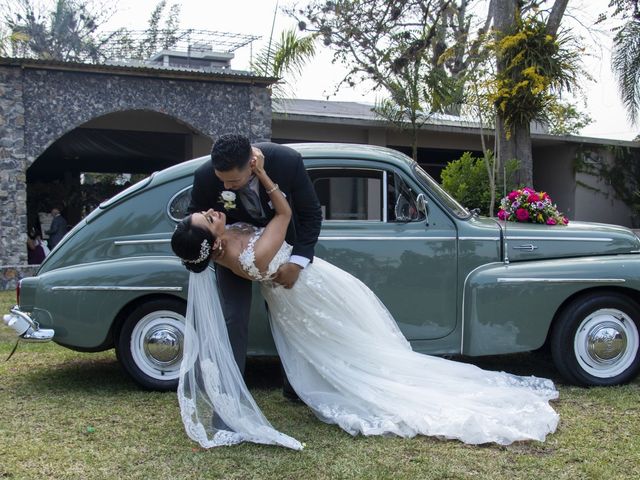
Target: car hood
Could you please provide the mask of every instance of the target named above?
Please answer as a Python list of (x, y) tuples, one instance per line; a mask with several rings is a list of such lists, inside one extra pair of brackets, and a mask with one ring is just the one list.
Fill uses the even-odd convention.
[(567, 226), (552, 226), (506, 222), (499, 222), (506, 242), (506, 250), (510, 261), (551, 258), (620, 254), (640, 253), (640, 239), (628, 228), (619, 226), (586, 222), (571, 221)]

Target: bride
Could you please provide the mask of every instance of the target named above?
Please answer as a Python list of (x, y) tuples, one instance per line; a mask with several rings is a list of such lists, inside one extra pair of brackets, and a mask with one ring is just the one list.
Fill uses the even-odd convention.
[[(189, 436), (206, 448), (248, 441), (302, 449), (300, 442), (274, 429), (264, 417), (248, 391), (234, 360), (228, 338), (212, 269), (208, 267), (211, 260), (232, 270), (236, 275), (259, 282), (269, 308), (272, 334), (287, 376), (298, 395), (322, 421), (335, 424), (350, 434), (414, 436), (419, 434), (459, 440), (469, 444), (493, 442), (504, 445), (521, 440), (542, 440), (556, 429), (559, 417), (548, 402), (559, 395), (551, 380), (483, 370), (474, 366), (414, 352), (386, 308), (369, 288), (348, 273), (319, 258), (302, 271), (293, 288), (286, 289), (270, 281), (279, 266), (288, 261), (292, 247), (284, 241), (291, 214), (288, 202), (265, 172), (262, 157), (253, 157), (251, 168), (268, 193), (276, 213), (264, 229), (241, 223), (225, 226), (225, 213), (210, 210), (190, 215), (178, 224), (171, 240), (172, 248), (191, 272), (188, 296), (187, 319), (178, 394), (183, 422)], [(214, 415), (223, 420), (227, 429), (212, 421)]]

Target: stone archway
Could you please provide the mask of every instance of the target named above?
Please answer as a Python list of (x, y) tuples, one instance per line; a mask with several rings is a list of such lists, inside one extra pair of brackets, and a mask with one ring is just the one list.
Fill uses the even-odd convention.
[(213, 140), (184, 122), (163, 113), (144, 110), (128, 110), (111, 113), (91, 120), (66, 133), (46, 148), (26, 170), (27, 194), (27, 229), (44, 232), (50, 220), (48, 213), (52, 207), (58, 208), (71, 227), (79, 221), (103, 201), (135, 182), (154, 172), (189, 159), (208, 154)]
[(26, 245), (27, 232), (26, 179), (27, 169), (63, 136), (84, 125), (90, 125), (123, 112), (156, 112), (192, 130), (201, 139), (191, 146), (194, 156), (200, 153), (207, 143), (201, 138), (214, 138), (225, 132), (243, 133), (253, 141), (268, 140), (271, 135), (271, 101), (268, 86), (275, 80), (240, 72), (198, 72), (122, 66), (73, 64), (61, 62), (4, 59), (0, 58), (0, 233), (0, 289), (12, 287), (19, 276), (15, 271), (27, 263)]

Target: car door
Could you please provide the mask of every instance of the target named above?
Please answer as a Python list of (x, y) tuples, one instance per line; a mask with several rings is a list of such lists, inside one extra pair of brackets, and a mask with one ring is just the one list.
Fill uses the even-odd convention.
[(428, 194), (403, 170), (387, 164), (349, 162), (349, 166), (336, 166), (338, 162), (316, 160), (308, 165), (308, 171), (319, 198), (323, 214), (323, 224), (316, 255), (329, 261), (357, 277), (374, 291), (391, 312), (406, 337), (411, 340), (424, 340), (440, 338), (452, 332), (456, 325), (457, 267), (456, 228), (453, 222), (434, 201), (428, 201), (428, 219), (418, 211), (416, 202), (418, 193)]

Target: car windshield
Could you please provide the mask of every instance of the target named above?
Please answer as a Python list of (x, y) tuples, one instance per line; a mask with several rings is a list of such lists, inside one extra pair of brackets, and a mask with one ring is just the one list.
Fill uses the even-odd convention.
[(414, 171), (418, 180), (422, 182), (440, 201), (448, 210), (456, 216), (461, 219), (467, 218), (471, 215), (469, 211), (459, 203), (447, 192), (431, 177), (418, 165), (414, 163)]

